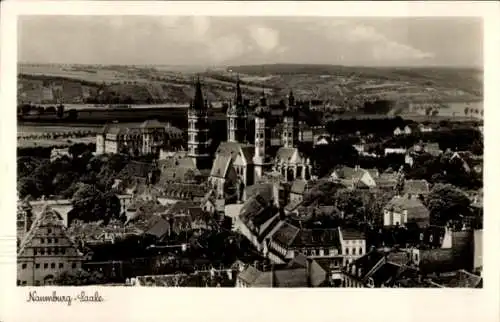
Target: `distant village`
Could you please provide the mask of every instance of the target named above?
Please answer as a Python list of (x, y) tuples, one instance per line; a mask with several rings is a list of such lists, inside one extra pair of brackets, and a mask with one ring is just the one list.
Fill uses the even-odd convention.
[(195, 83), (195, 93), (187, 111), (187, 129), (181, 129), (167, 122), (149, 119), (141, 123), (107, 123), (96, 135), (95, 146), (81, 144), (66, 148), (52, 148), (49, 156), (18, 155), (17, 261), (17, 285), (101, 285), (185, 287), (334, 287), (367, 288), (398, 287), (409, 288), (482, 287), (483, 175), (483, 127), (473, 122), (421, 122), (368, 120), (333, 122), (328, 124), (310, 115), (310, 110), (295, 99), (293, 90), (273, 109), (265, 94), (254, 104), (246, 99), (238, 79), (233, 100), (226, 105), (226, 128), (216, 128), (226, 136), (218, 143), (209, 119), (210, 103), (204, 98), (203, 87), (199, 79)]

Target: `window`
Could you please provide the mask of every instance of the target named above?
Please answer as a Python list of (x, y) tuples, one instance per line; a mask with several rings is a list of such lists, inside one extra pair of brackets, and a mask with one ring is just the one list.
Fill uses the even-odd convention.
[(58, 238), (54, 238), (54, 243), (58, 243)]
[(40, 249), (40, 254), (43, 255), (45, 254), (45, 250), (43, 249), (44, 248)]
[(17, 280), (17, 286), (20, 286), (21, 285), (21, 281), (19, 280)]
[(34, 251), (34, 255), (37, 255), (38, 252), (37, 248), (34, 248), (33, 251)]
[(27, 268), (27, 264), (22, 264), (22, 269), (26, 269)]
[(51, 263), (51, 267), (53, 270), (56, 266), (55, 263)]
[(63, 263), (59, 263), (59, 267), (61, 270), (64, 266), (64, 264)]
[(40, 241), (41, 245), (42, 244), (45, 242), (44, 238), (41, 238)]
[(38, 264), (35, 264), (35, 268), (38, 269), (40, 268), (40, 264), (36, 263)]
[(52, 230), (50, 228), (47, 230), (48, 234), (51, 234), (52, 232)]
[(27, 281), (22, 281), (22, 285), (25, 286), (27, 285)]
[(328, 248), (324, 249), (324, 255), (326, 256), (330, 255), (328, 254), (330, 253)]
[(356, 255), (356, 248), (353, 248), (352, 254), (355, 255)]
[(363, 253), (362, 247), (360, 247), (359, 250), (359, 255), (362, 255)]
[(348, 255), (349, 255), (349, 250), (347, 247), (345, 250), (345, 254)]
[(48, 267), (48, 263), (45, 263), (44, 265), (44, 269), (47, 269)]
[(76, 263), (72, 263), (72, 267), (74, 270), (77, 266), (77, 264)]
[(47, 254), (50, 255), (52, 254), (52, 252), (51, 248), (48, 248), (47, 250)]
[(49, 237), (47, 240), (47, 243), (51, 243), (52, 241), (51, 237), (50, 239)]

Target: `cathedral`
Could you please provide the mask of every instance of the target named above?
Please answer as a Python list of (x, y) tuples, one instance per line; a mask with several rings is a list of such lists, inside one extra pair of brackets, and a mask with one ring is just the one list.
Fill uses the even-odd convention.
[(239, 78), (236, 85), (236, 91), (234, 99), (229, 105), (227, 112), (227, 141), (220, 144), (216, 152), (208, 183), (213, 187), (217, 198), (224, 199), (231, 195), (236, 195), (237, 200), (246, 199), (243, 194), (244, 188), (265, 180), (266, 175), (278, 174), (282, 182), (292, 182), (296, 180), (309, 180), (311, 176), (311, 166), (309, 158), (299, 151), (297, 146), (299, 142), (298, 109), (295, 103), (293, 92), (291, 91), (288, 98), (288, 102), (282, 117), (281, 147), (277, 150), (271, 148), (270, 111), (264, 91), (254, 114), (255, 120), (255, 131), (254, 144), (250, 143), (247, 137), (249, 103), (243, 99)]

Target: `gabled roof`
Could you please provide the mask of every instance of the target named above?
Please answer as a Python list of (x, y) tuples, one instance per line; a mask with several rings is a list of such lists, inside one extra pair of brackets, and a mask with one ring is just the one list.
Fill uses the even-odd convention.
[(147, 120), (143, 122), (140, 126), (140, 128), (145, 129), (163, 128), (166, 126), (162, 124), (157, 120), (155, 119), (153, 120)]
[(276, 159), (279, 163), (284, 162), (291, 162), (294, 155), (294, 154), (298, 152), (299, 151), (295, 148), (290, 148), (282, 147), (277, 151), (276, 155)]
[(249, 284), (253, 284), (262, 273), (262, 272), (257, 269), (253, 266), (252, 265), (248, 265), (238, 276), (238, 278)]
[(211, 177), (226, 178), (227, 174), (232, 161), (233, 160), (231, 156), (222, 154), (218, 154), (215, 159), (212, 168), (210, 175)]
[(262, 197), (262, 199), (267, 201), (268, 202), (272, 202), (274, 197), (273, 190), (274, 188), (272, 183), (258, 183), (253, 185), (245, 187), (246, 194), (246, 198), (248, 199), (252, 197), (258, 196)]
[(429, 183), (425, 180), (405, 180), (404, 187), (404, 194), (422, 195), (426, 195), (430, 192)]
[(428, 209), (417, 199), (396, 196), (383, 208), (393, 211), (402, 212), (406, 210), (408, 218), (408, 222), (415, 222), (418, 224), (424, 224), (429, 221), (430, 214)]
[[(68, 234), (67, 230), (63, 223), (63, 220), (61, 216), (57, 211), (53, 210), (50, 206), (46, 205), (42, 210), (34, 221), (29, 231), (25, 236), (22, 241), (17, 254), (18, 258), (25, 256), (25, 252), (26, 248), (30, 247), (32, 243), (34, 238), (39, 234), (39, 230), (43, 227), (49, 226), (54, 229), (54, 233), (58, 233), (60, 239), (66, 239), (68, 244), (72, 247), (70, 252), (75, 256), (79, 257), (83, 257), (83, 255), (79, 250), (77, 246), (73, 241)], [(69, 251), (67, 254), (69, 255)]]

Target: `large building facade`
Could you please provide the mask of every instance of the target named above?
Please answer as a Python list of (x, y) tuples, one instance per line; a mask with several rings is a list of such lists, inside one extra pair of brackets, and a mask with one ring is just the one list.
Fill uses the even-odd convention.
[(104, 126), (101, 132), (97, 134), (96, 141), (96, 154), (103, 154), (108, 153), (110, 154), (123, 153), (137, 156), (151, 154), (159, 155), (161, 150), (174, 141), (179, 142), (182, 138), (182, 132), (169, 124), (163, 124), (156, 120), (148, 120), (144, 122), (136, 125), (115, 123)]

